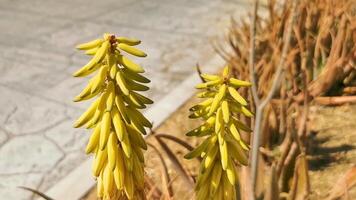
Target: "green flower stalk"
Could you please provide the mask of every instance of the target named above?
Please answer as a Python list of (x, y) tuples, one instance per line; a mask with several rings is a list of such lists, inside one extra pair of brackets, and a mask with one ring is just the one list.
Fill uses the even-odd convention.
[(139, 40), (122, 37), (117, 37), (111, 34), (104, 34), (104, 38), (94, 40), (84, 44), (78, 45), (77, 49), (84, 50), (86, 54), (92, 56), (92, 59), (84, 66), (73, 74), (76, 77), (84, 77), (97, 72), (89, 81), (89, 83), (83, 90), (74, 100), (76, 102), (98, 97), (74, 124), (75, 129), (83, 126), (93, 130), (86, 148), (86, 153), (92, 153), (95, 155), (92, 167), (93, 174), (97, 179), (97, 191), (98, 197), (105, 199), (119, 199), (123, 198), (132, 199), (144, 199), (144, 161), (143, 150), (148, 149), (143, 136), (146, 132), (145, 128), (152, 128), (151, 124), (138, 109), (146, 108), (146, 104), (152, 104), (153, 101), (136, 92), (150, 89), (143, 84), (151, 81), (140, 74), (144, 72), (143, 68), (126, 57), (124, 53), (144, 58), (146, 54), (133, 46), (140, 44)]
[(195, 88), (204, 90), (196, 95), (200, 98), (204, 98), (205, 100), (189, 109), (191, 112), (190, 118), (202, 118), (205, 122), (200, 126), (187, 133), (186, 136), (207, 137), (196, 149), (185, 155), (185, 158), (190, 159), (200, 156), (203, 158), (201, 165), (196, 185), (196, 199), (199, 200), (213, 199), (222, 200), (236, 199), (235, 190), (235, 185), (237, 181), (237, 177), (236, 164), (248, 165), (248, 152), (249, 148), (247, 144), (240, 138), (240, 130), (251, 132), (250, 128), (242, 123), (237, 117), (240, 113), (250, 118), (254, 115), (244, 106), (248, 106), (246, 100), (235, 90), (240, 87), (249, 87), (251, 83), (233, 78), (229, 78), (229, 67), (225, 66), (222, 76), (205, 74), (200, 75), (206, 82), (198, 84)]

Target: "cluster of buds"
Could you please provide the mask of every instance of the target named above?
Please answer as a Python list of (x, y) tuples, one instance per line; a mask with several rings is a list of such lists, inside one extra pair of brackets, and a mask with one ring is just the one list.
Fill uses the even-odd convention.
[(125, 54), (129, 54), (140, 57), (145, 57), (146, 54), (133, 46), (140, 44), (140, 40), (133, 39), (122, 37), (117, 37), (111, 34), (104, 34), (104, 38), (94, 40), (84, 44), (78, 45), (76, 49), (85, 50), (85, 54), (92, 56), (92, 59), (84, 66), (73, 74), (76, 77), (84, 77), (98, 71), (90, 80), (88, 84), (79, 95), (75, 97), (74, 101), (81, 101), (90, 99), (94, 97), (98, 97), (73, 125), (77, 128), (82, 126), (93, 130), (86, 148), (86, 153), (91, 153), (95, 154), (92, 169), (94, 176), (97, 177), (97, 183), (98, 197), (105, 199), (119, 199), (123, 198), (132, 199), (144, 199), (144, 161), (143, 150), (147, 150), (147, 146), (143, 136), (146, 132), (145, 128), (151, 128), (152, 124), (144, 116), (138, 109), (146, 108), (146, 104), (153, 104), (152, 100), (138, 93), (138, 91), (145, 91), (149, 89), (145, 84), (151, 81), (140, 74), (144, 72), (142, 67), (130, 60)]
[(242, 114), (248, 117), (254, 116), (246, 107), (248, 102), (236, 91), (240, 87), (246, 87), (251, 86), (251, 83), (233, 78), (229, 78), (229, 67), (225, 66), (222, 76), (206, 74), (201, 75), (205, 82), (198, 84), (195, 88), (204, 90), (196, 95), (200, 98), (204, 98), (205, 100), (189, 109), (191, 112), (190, 118), (202, 118), (205, 122), (200, 126), (185, 135), (200, 137), (206, 136), (206, 139), (195, 149), (186, 155), (185, 158), (190, 159), (201, 156), (203, 159), (201, 164), (196, 186), (196, 200), (212, 199), (227, 200), (236, 198), (235, 191), (235, 186), (238, 175), (236, 169), (237, 164), (248, 165), (248, 152), (249, 148), (247, 144), (241, 139), (240, 132), (243, 131), (251, 132), (250, 128), (244, 124), (238, 119), (238, 115)]

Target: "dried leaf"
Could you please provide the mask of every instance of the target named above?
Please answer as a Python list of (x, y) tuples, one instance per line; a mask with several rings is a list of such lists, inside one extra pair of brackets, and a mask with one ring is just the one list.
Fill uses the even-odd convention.
[(350, 189), (356, 185), (356, 166), (354, 166), (345, 173), (345, 174), (339, 178), (332, 190), (331, 190), (327, 199), (330, 200), (332, 200), (337, 199), (341, 197)]
[(304, 200), (309, 194), (309, 182), (308, 169), (308, 165), (307, 160), (305, 154), (302, 154), (297, 157), (297, 159), (294, 174), (292, 187), (289, 193), (289, 199), (292, 200)]
[(264, 200), (274, 200), (279, 199), (279, 191), (278, 180), (275, 167), (274, 164), (271, 168), (271, 175), (270, 173), (268, 184), (265, 186), (268, 187), (266, 193), (264, 197)]

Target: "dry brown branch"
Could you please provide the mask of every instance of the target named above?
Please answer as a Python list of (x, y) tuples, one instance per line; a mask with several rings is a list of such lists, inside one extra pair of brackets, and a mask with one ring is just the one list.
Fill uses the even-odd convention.
[(316, 97), (314, 101), (318, 104), (321, 105), (340, 105), (348, 103), (356, 103), (356, 96), (336, 96), (334, 97)]
[(252, 83), (251, 90), (252, 95), (255, 103), (255, 105), (259, 105), (260, 101), (260, 100), (257, 93), (257, 84), (255, 72), (255, 40), (256, 24), (258, 9), (258, 5), (259, 1), (258, 0), (254, 0), (253, 5), (253, 13), (251, 16), (250, 36), (250, 42), (249, 63), (250, 79)]
[(278, 160), (277, 163), (277, 167), (276, 172), (278, 177), (280, 177), (284, 164), (292, 145), (292, 140), (290, 132), (287, 132), (287, 134), (280, 148), (281, 156)]
[(145, 181), (146, 187), (148, 190), (147, 194), (146, 195), (147, 199), (159, 199), (162, 195), (162, 193), (154, 183), (148, 176), (145, 176)]
[(261, 147), (259, 149), (260, 153), (264, 155), (264, 156), (271, 157), (271, 158), (275, 156), (274, 152), (273, 152), (268, 149)]
[(343, 89), (343, 93), (348, 94), (356, 94), (356, 87), (346, 87)]
[(309, 113), (309, 105), (308, 98), (309, 100), (308, 89), (307, 91), (308, 85), (306, 76), (303, 72), (304, 98), (304, 100), (302, 113), (299, 120), (299, 125), (297, 129), (298, 131), (296, 136), (296, 140), (300, 149), (301, 153), (304, 154), (306, 152), (304, 144), (301, 140), (305, 141), (306, 134), (306, 126)]
[[(289, 20), (288, 27), (284, 41), (281, 58), (280, 58), (278, 66), (272, 84), (272, 86), (266, 98), (257, 106), (256, 111), (256, 118), (254, 131), (253, 138), (253, 143), (251, 163), (252, 174), (252, 188), (256, 187), (257, 174), (258, 156), (258, 151), (260, 140), (260, 130), (262, 119), (263, 112), (264, 108), (269, 102), (272, 98), (280, 84), (280, 83), (285, 67), (284, 65), (289, 47), (291, 36), (292, 28), (294, 24), (297, 15), (296, 8), (298, 4), (298, 0), (294, 0), (292, 4), (291, 15)], [(255, 199), (255, 194), (251, 194), (250, 200)], [(254, 73), (253, 71), (249, 73)]]

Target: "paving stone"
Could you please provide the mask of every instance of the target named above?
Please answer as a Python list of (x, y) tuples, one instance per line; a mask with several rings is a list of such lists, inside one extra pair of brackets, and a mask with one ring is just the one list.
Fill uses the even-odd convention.
[[(0, 34), (1, 38), (3, 38), (0, 43), (19, 46), (23, 45), (31, 39), (39, 35), (47, 32), (54, 31), (68, 22), (61, 19), (51, 18), (47, 18), (41, 14), (37, 14), (26, 12), (15, 12), (7, 7), (13, 4), (11, 3), (7, 3), (1, 2), (0, 9), (0, 19), (1, 29), (7, 31), (1, 31)], [(26, 1), (30, 4), (32, 2)], [(15, 0), (11, 2), (16, 2)], [(3, 6), (6, 5), (6, 8)]]
[(78, 151), (67, 154), (57, 165), (55, 168), (48, 173), (44, 175), (44, 178), (42, 183), (40, 187), (39, 188), (40, 191), (45, 191), (51, 187), (53, 185), (59, 180), (65, 177), (68, 173), (69, 172), (73, 170), (80, 164), (85, 160), (91, 156), (85, 154), (83, 149), (82, 151)]
[(55, 125), (61, 121), (64, 120), (65, 116), (66, 108), (53, 102), (23, 93), (17, 92), (6, 87), (0, 85), (0, 92), (2, 96), (0, 99), (0, 126), (4, 129), (9, 133), (13, 135), (19, 135), (35, 133), (43, 131), (46, 129)]
[(63, 154), (61, 151), (54, 143), (47, 140), (42, 136), (32, 135), (28, 135), (30, 136), (15, 137), (2, 146), (0, 150), (0, 175), (4, 174), (25, 173), (36, 172), (43, 173), (49, 170), (55, 166), (56, 162), (62, 158)]
[[(6, 50), (0, 55), (2, 59), (13, 63), (17, 63), (22, 64), (25, 66), (29, 66), (48, 69), (48, 71), (59, 70), (64, 69), (64, 67), (68, 65), (68, 58), (67, 53), (63, 53), (68, 50), (57, 51), (61, 49), (52, 48), (45, 43), (42, 43), (40, 39), (32, 40), (20, 46), (14, 46), (2, 45)], [(22, 71), (27, 71), (24, 67)], [(5, 64), (10, 64), (9, 62)]]
[[(214, 1), (207, 1), (203, 4), (192, 6), (172, 4), (164, 4), (160, 1), (142, 1), (135, 4), (132, 4), (126, 7), (126, 9), (135, 11), (132, 15), (128, 15), (124, 12), (118, 12), (114, 11), (108, 12), (104, 15), (98, 17), (98, 20), (102, 20), (108, 22), (112, 24), (116, 24), (124, 26), (132, 26), (144, 28), (151, 30), (166, 31), (176, 32), (181, 33), (204, 33), (200, 28), (202, 26), (193, 26), (195, 21), (203, 23), (208, 23), (212, 25), (209, 21), (204, 21), (209, 11), (218, 2)], [(181, 20), (176, 20), (179, 18)]]
[(6, 132), (4, 130), (0, 129), (0, 148), (2, 144), (8, 140), (8, 136)]
[(84, 150), (89, 137), (91, 133), (87, 129), (81, 128), (73, 128), (73, 124), (75, 120), (76, 119), (69, 119), (50, 129), (45, 131), (44, 133), (47, 137), (52, 139), (52, 141), (56, 143), (65, 153), (74, 151), (78, 151), (84, 154)]
[[(58, 30), (54, 32), (49, 32), (45, 34), (42, 34), (40, 38), (38, 38), (38, 43), (37, 44), (38, 48), (46, 48), (49, 50), (54, 50), (66, 52), (68, 53), (64, 55), (72, 54), (76, 54), (78, 51), (74, 48), (77, 44), (85, 42), (94, 38), (102, 37), (103, 32), (108, 31), (104, 29), (105, 24), (100, 23), (93, 21), (88, 20), (84, 21), (74, 21), (62, 27)], [(36, 44), (32, 42), (31, 46), (36, 46)], [(82, 56), (83, 58), (88, 56)]]
[(8, 200), (26, 200), (30, 199), (33, 195), (31, 192), (18, 188), (18, 186), (23, 186), (28, 187), (34, 189), (36, 189), (42, 180), (43, 174), (41, 173), (29, 173), (27, 174), (3, 175), (0, 176), (0, 189), (1, 199)]
[(29, 12), (33, 14), (39, 14), (46, 17), (53, 17), (62, 19), (65, 18), (73, 20), (74, 19), (87, 19), (99, 15), (103, 12), (106, 12), (107, 10), (124, 8), (125, 4), (129, 4), (136, 1), (132, 0), (120, 0), (120, 3), (116, 0), (103, 0), (99, 2), (95, 0), (64, 0), (60, 1), (52, 0), (33, 0), (29, 1), (25, 0), (18, 0), (14, 1), (8, 0), (4, 0), (7, 1), (7, 7), (13, 9), (17, 11)]
[[(73, 107), (77, 108), (81, 111), (83, 111), (88, 108), (89, 105), (91, 104), (92, 100), (88, 100), (80, 102), (73, 102), (74, 97), (78, 95), (85, 87), (88, 83), (89, 79), (85, 78), (74, 78), (70, 75), (67, 75), (67, 78), (62, 81), (58, 82), (53, 88), (49, 89), (45, 89), (41, 93), (41, 95), (45, 96), (51, 99), (62, 103), (72, 108)], [(74, 115), (66, 115), (74, 117), (79, 116), (81, 112), (78, 112), (79, 110), (75, 109), (74, 111)]]

